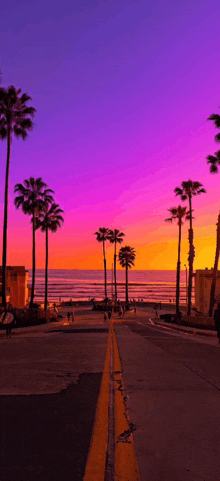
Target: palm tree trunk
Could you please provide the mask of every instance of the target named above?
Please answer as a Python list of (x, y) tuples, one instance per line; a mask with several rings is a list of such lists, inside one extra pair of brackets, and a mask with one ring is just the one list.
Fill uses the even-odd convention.
[(32, 309), (33, 305), (34, 299), (35, 279), (35, 266), (36, 262), (35, 257), (35, 213), (33, 213), (33, 228), (32, 233), (33, 235), (32, 240), (33, 238), (32, 253), (32, 280), (31, 295), (30, 306)]
[(176, 313), (177, 319), (179, 316), (179, 306), (180, 288), (180, 270), (181, 264), (180, 260), (181, 250), (181, 219), (179, 219), (179, 231), (178, 250), (178, 258), (177, 263), (176, 282)]
[(190, 226), (188, 240), (189, 238), (189, 255), (188, 259), (189, 263), (189, 268), (188, 287), (188, 308), (187, 313), (190, 317), (191, 311), (191, 305), (192, 287), (193, 267), (194, 251), (193, 242), (193, 238), (192, 219), (192, 213), (191, 196), (189, 196), (189, 201), (190, 221)]
[(116, 243), (115, 241), (115, 246), (114, 261), (114, 273), (115, 289), (115, 301), (117, 301), (117, 288), (116, 273), (116, 261), (117, 257), (116, 250)]
[(105, 298), (107, 298), (107, 272), (106, 263), (105, 248), (105, 242), (103, 239), (103, 252), (104, 268), (104, 276), (105, 292)]
[(128, 294), (128, 265), (126, 265), (126, 305), (130, 304), (129, 303)]
[(218, 266), (220, 250), (220, 214), (219, 212), (217, 226), (216, 245), (215, 259), (212, 277), (211, 287), (210, 294), (209, 313), (209, 317), (212, 317), (213, 309), (215, 301), (215, 292), (217, 276)]
[(47, 312), (48, 298), (48, 255), (49, 251), (48, 246), (48, 228), (46, 228), (46, 247), (45, 264), (45, 297), (44, 308), (45, 312)]
[(3, 235), (2, 259), (2, 304), (5, 309), (6, 307), (6, 278), (7, 256), (7, 230), (8, 208), (8, 197), (9, 175), (10, 156), (11, 152), (11, 131), (9, 127), (8, 129), (7, 142), (7, 160), (6, 165), (5, 186), (4, 209)]

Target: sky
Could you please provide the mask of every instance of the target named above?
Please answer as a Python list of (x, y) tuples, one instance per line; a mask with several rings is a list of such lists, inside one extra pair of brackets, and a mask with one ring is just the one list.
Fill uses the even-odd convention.
[[(219, 208), (220, 175), (210, 175), (206, 156), (220, 149), (213, 139), (217, 129), (206, 119), (213, 113), (220, 113), (220, 32), (219, 28), (220, 8), (219, 0), (84, 0), (55, 2), (51, 0), (9, 0), (0, 7), (0, 51), (1, 88), (13, 85), (33, 98), (29, 104), (36, 108), (34, 127), (26, 141), (12, 139), (10, 174), (8, 231), (8, 264), (31, 266), (32, 240), (30, 218), (14, 208), (14, 185), (32, 176), (41, 177), (55, 193), (55, 200), (65, 212), (63, 226), (56, 234), (50, 234), (49, 268), (103, 269), (102, 247), (93, 234), (101, 227), (117, 228), (125, 233), (124, 245), (129, 245), (136, 250), (135, 269), (176, 269), (178, 225), (165, 223), (164, 219), (169, 217), (168, 209), (181, 203), (180, 198), (176, 197), (173, 189), (189, 179), (196, 180), (203, 184), (208, 192), (193, 199), (194, 217), (193, 223), (196, 255), (194, 269), (210, 268), (214, 265), (216, 225)], [(4, 184), (6, 161), (6, 141), (0, 141), (0, 227), (3, 223)], [(37, 268), (43, 268), (45, 263), (45, 238), (43, 233), (37, 232), (36, 239)], [(181, 267), (188, 262), (188, 223), (183, 226)], [(107, 244), (107, 267), (111, 268), (113, 260), (113, 245)], [(0, 250), (2, 245), (2, 226), (0, 236)]]

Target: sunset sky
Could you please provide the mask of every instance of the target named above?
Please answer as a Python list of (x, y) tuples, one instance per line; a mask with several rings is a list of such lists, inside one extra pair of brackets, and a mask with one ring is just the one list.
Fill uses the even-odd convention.
[[(164, 219), (169, 216), (168, 209), (181, 203), (172, 191), (186, 179), (199, 180), (208, 191), (193, 200), (194, 216), (194, 233), (196, 254), (194, 269), (212, 267), (214, 262), (216, 225), (220, 198), (220, 175), (210, 175), (206, 157), (220, 149), (214, 141), (215, 129), (212, 122), (207, 122), (207, 117), (214, 112), (220, 114), (220, 4), (219, 0), (102, 0), (64, 0), (60, 2), (49, 0), (8, 0), (0, 9), (1, 27), (0, 32), (2, 87), (13, 85), (32, 97), (31, 105), (36, 108), (35, 126), (25, 142), (13, 138), (10, 171), (10, 187), (8, 229), (8, 264), (31, 266), (32, 237), (30, 219), (21, 212), (15, 210), (13, 189), (15, 184), (31, 176), (40, 177), (55, 191), (55, 200), (65, 212), (65, 223), (59, 232), (50, 235), (50, 268), (103, 269), (102, 248), (93, 234), (100, 227), (118, 228), (126, 234), (125, 243), (135, 248), (137, 255), (135, 269), (176, 269), (178, 225), (165, 224)], [(0, 172), (1, 178), (0, 195), (1, 209), (0, 226), (3, 221), (3, 204), (6, 155), (6, 141), (0, 143)], [(44, 234), (37, 232), (37, 268), (44, 268)], [(186, 223), (183, 228), (182, 267), (187, 261), (188, 244)], [(107, 245), (107, 262), (110, 269), (113, 256), (113, 245)], [(2, 230), (1, 226), (0, 249), (2, 244)]]

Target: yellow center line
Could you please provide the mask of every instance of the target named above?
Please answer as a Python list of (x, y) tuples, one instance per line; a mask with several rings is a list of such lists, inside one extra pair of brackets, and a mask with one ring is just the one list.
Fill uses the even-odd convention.
[(115, 481), (140, 481), (140, 476), (132, 431), (133, 426), (130, 420), (126, 400), (126, 395), (122, 377), (122, 370), (118, 347), (114, 330), (113, 331), (114, 361), (114, 368), (115, 380), (114, 384), (115, 396), (115, 403), (114, 407), (115, 417)]
[(126, 396), (122, 376), (122, 368), (113, 324), (110, 325), (106, 357), (98, 402), (88, 458), (83, 481), (104, 481), (105, 477), (106, 459), (108, 440), (108, 413), (109, 397), (111, 338), (113, 340), (113, 348), (114, 394), (115, 437), (115, 470), (114, 481), (140, 481), (140, 475), (136, 456), (133, 436), (132, 434), (133, 426), (130, 420), (126, 403)]
[(86, 481), (104, 481), (105, 476), (106, 458), (108, 439), (108, 415), (109, 393), (110, 371), (110, 356), (111, 344), (112, 328), (110, 328), (109, 333), (106, 358), (103, 373), (95, 418), (90, 446), (90, 448), (83, 480)]

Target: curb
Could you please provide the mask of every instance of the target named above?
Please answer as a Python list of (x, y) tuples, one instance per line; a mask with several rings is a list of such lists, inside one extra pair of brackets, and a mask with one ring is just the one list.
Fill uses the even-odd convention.
[(169, 324), (171, 323), (157, 321), (156, 317), (155, 319), (152, 319), (155, 325), (160, 325), (158, 326), (164, 327), (165, 326), (170, 328), (171, 329), (179, 331), (186, 332), (193, 335), (198, 335), (212, 337), (216, 338), (217, 337), (217, 333), (214, 331), (191, 327), (185, 326), (187, 327), (177, 325)]

